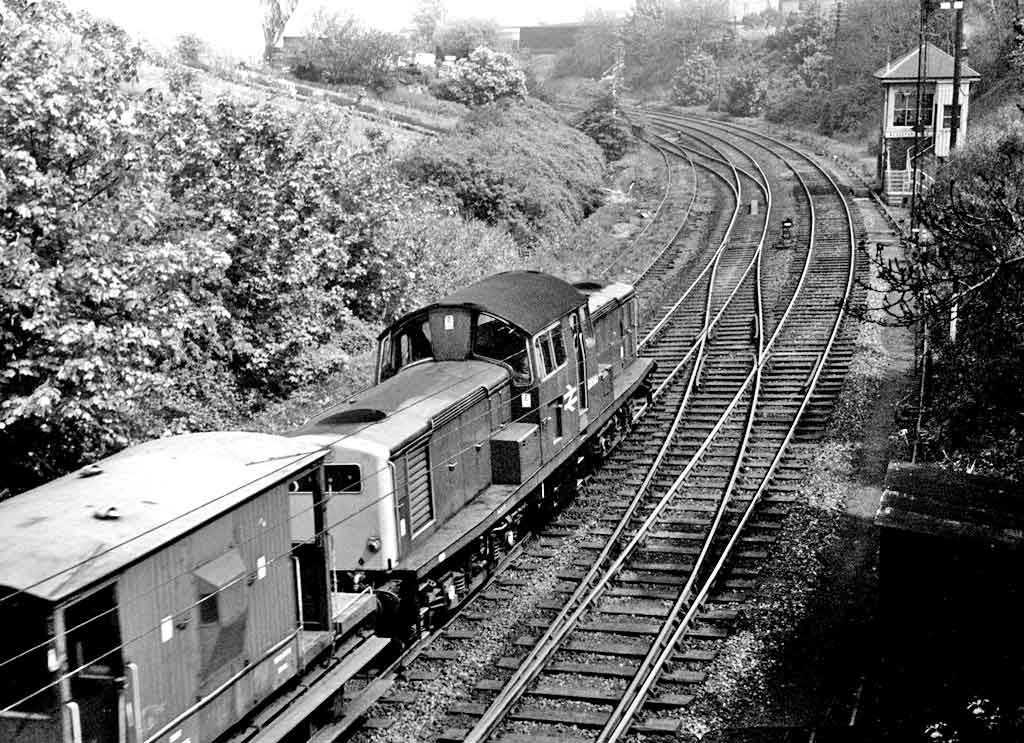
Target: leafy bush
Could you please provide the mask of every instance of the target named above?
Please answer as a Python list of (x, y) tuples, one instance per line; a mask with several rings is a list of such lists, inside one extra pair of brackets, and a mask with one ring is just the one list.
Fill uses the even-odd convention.
[(511, 55), (494, 51), (485, 47), (478, 47), (465, 59), (458, 60), (451, 76), (438, 82), (434, 89), (438, 97), (469, 105), (480, 105), (490, 103), (503, 98), (515, 98), (522, 99), (526, 97), (525, 75)]
[(175, 40), (175, 53), (179, 61), (184, 64), (195, 67), (201, 67), (203, 57), (208, 53), (208, 48), (205, 42), (196, 34), (188, 33), (186, 34), (180, 34)]
[(867, 128), (871, 130), (871, 125), (878, 121), (880, 117), (877, 101), (877, 85), (872, 85), (873, 81), (864, 81), (859, 84), (838, 86), (823, 96), (819, 93), (820, 114), (818, 124), (819, 132), (829, 135), (839, 132), (859, 132)]
[(398, 36), (362, 26), (351, 17), (343, 18), (336, 14), (326, 14), (321, 12), (314, 19), (307, 42), (301, 46), (290, 61), (293, 74), (301, 79), (338, 84), (364, 85), (379, 89), (387, 89), (394, 86), (397, 60), (404, 50), (404, 41)]
[(705, 52), (697, 51), (687, 57), (677, 69), (672, 79), (672, 98), (675, 103), (686, 106), (707, 104), (712, 100), (716, 91), (718, 79), (718, 66), (713, 57)]
[(542, 236), (567, 225), (577, 224), (598, 205), (603, 167), (601, 151), (590, 138), (566, 125), (551, 108), (538, 102), (516, 103), (506, 102), (479, 108), (464, 119), (453, 133), (420, 144), (405, 157), (401, 168), (413, 182), (436, 186), (451, 192), (464, 213), (492, 224), (507, 226), (520, 245), (530, 246)]
[(967, 146), (957, 151), (938, 174), (936, 184), (924, 195), (921, 205), (921, 221), (934, 235), (937, 247), (893, 277), (895, 288), (919, 297), (918, 306), (934, 306), (932, 327), (944, 328), (945, 309), (939, 302), (958, 294), (959, 326), (956, 342), (939, 337), (926, 414), (929, 452), (938, 458), (948, 457), (955, 465), (1004, 474), (1019, 479), (1024, 477), (1024, 402), (1020, 381), (1024, 375), (1024, 280), (1021, 246), (1024, 242), (1024, 125), (1018, 120), (976, 127)]
[(58, 2), (11, 2), (0, 6), (0, 45), (6, 62), (0, 69), (0, 162), (5, 188), (0, 217), (0, 446), (8, 463), (0, 489), (20, 490), (136, 440), (170, 431), (235, 426), (264, 405), (342, 368), (371, 341), (378, 322), (413, 297), (421, 265), (446, 266), (459, 275), (458, 262), (443, 252), (432, 258), (426, 238), (447, 238), (461, 248), (476, 239), (499, 256), (510, 252), (509, 241), (481, 226), (468, 225), (442, 207), (426, 208), (436, 197), (400, 177), (382, 139), (354, 151), (346, 135), (347, 121), (333, 109), (311, 107), (302, 113), (222, 99), (209, 106), (185, 80), (166, 94), (129, 94), (142, 55), (117, 27), (67, 12)]
[(166, 175), (147, 166), (157, 156), (146, 116), (153, 99), (131, 100), (120, 86), (135, 79), (141, 53), (116, 26), (72, 15), (56, 2), (11, 3), (1, 8), (0, 43), (6, 62), (0, 69), (0, 160), (5, 177), (5, 198), (0, 204), (0, 314), (0, 443), (9, 464), (8, 482), (16, 489), (38, 477), (55, 475), (97, 450), (124, 444), (133, 432), (130, 413), (135, 403), (171, 382), (166, 368), (178, 364), (196, 348), (210, 347), (227, 312), (219, 298), (230, 260), (223, 247), (228, 237), (214, 226), (194, 223), (169, 197)]
[(765, 98), (761, 71), (749, 66), (735, 73), (727, 82), (724, 108), (730, 114), (736, 116), (754, 116), (760, 112)]
[(573, 126), (591, 137), (601, 148), (608, 162), (618, 160), (626, 153), (633, 139), (631, 127), (623, 112), (619, 109), (613, 96), (605, 94), (573, 120)]

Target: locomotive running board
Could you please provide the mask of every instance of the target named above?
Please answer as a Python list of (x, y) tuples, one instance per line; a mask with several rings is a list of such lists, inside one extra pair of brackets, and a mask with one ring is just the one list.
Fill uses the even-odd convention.
[[(303, 723), (320, 707), (342, 688), (344, 684), (362, 670), (371, 662), (392, 642), (391, 638), (370, 636), (346, 654), (339, 664), (313, 684), (282, 713), (254, 736), (248, 739), (247, 743), (277, 743)], [(335, 728), (336, 722), (320, 732)], [(313, 740), (321, 740), (319, 732)], [(347, 712), (345, 720), (351, 715)], [(362, 701), (358, 697), (356, 702)]]

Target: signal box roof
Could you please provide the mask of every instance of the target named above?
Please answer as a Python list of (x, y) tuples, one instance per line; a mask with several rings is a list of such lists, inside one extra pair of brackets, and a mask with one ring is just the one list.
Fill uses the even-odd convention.
[(0, 503), (0, 586), (55, 602), (112, 575), (261, 492), (289, 478), (325, 455), (326, 450), (308, 441), (252, 432), (220, 432), (191, 434), (158, 439), (129, 448), (97, 462), (95, 469), (85, 468)]
[[(917, 81), (919, 48), (915, 46), (912, 50), (875, 72), (874, 76), (884, 83)], [(924, 79), (931, 81), (940, 80), (952, 80), (954, 76), (954, 57), (928, 41), (925, 45), (925, 62)], [(961, 79), (966, 82), (980, 80), (980, 74), (962, 61), (961, 66)]]
[[(451, 307), (471, 308), (500, 318), (532, 335), (540, 331), (563, 316), (587, 302), (587, 297), (569, 283), (550, 275), (534, 271), (510, 271), (493, 275), (460, 290), (409, 315), (420, 313), (424, 309)], [(394, 324), (399, 325), (405, 318)]]

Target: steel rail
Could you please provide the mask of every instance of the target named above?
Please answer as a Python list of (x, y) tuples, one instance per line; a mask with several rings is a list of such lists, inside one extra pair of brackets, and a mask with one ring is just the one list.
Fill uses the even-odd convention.
[[(694, 185), (690, 200), (682, 217), (679, 226), (644, 269), (633, 280), (634, 285), (638, 286), (646, 279), (672, 246), (688, 222), (690, 214), (695, 203), (698, 190), (697, 166), (689, 156), (685, 157), (693, 174)], [(667, 158), (668, 154), (665, 149), (652, 144)], [(654, 219), (645, 226), (645, 230), (650, 227)]]
[[(614, 265), (618, 263), (624, 257), (635, 250), (640, 240), (658, 219), (666, 204), (670, 193), (672, 180), (671, 173), (671, 165), (668, 154), (663, 148), (652, 146), (657, 150), (664, 160), (666, 172), (665, 186), (664, 193), (652, 217), (640, 232), (634, 237), (629, 246), (622, 251), (598, 273), (598, 277), (605, 277)], [(696, 178), (695, 167), (690, 161), (691, 168), (694, 172), (694, 195), (696, 192)], [(689, 208), (683, 220), (684, 224), (689, 214)]]
[[(695, 617), (728, 559), (749, 519), (771, 481), (794, 435), (802, 415), (810, 401), (842, 323), (843, 314), (841, 302), (823, 352), (818, 356), (805, 394), (789, 428), (773, 459), (709, 575), (691, 602), (690, 597), (696, 577), (705, 557), (705, 549), (691, 572), (690, 577), (663, 625), (662, 630), (597, 739), (598, 743), (612, 743), (626, 734), (633, 719), (664, 666)], [(843, 295), (844, 303), (852, 290), (855, 271), (855, 240), (852, 216), (837, 184), (825, 170), (811, 161), (808, 156), (792, 150), (817, 169), (831, 184), (846, 214), (850, 249), (846, 284)], [(808, 196), (811, 212), (812, 229), (810, 235), (813, 250), (816, 220), (814, 206), (808, 186), (795, 166), (791, 166)], [(675, 630), (668, 631), (685, 607), (687, 611)], [(773, 343), (783, 326), (784, 320), (779, 323), (773, 336)], [(804, 275), (796, 293), (804, 286)], [(712, 539), (710, 535), (704, 546), (710, 545)]]
[[(657, 133), (654, 135), (665, 141), (666, 146), (679, 150), (682, 153), (692, 153), (692, 154), (726, 166), (731, 165), (726, 160), (700, 151), (690, 146), (684, 145), (677, 141), (673, 142), (663, 135)], [(735, 167), (736, 170), (751, 179), (757, 181), (753, 174), (745, 169), (740, 167)], [(669, 127), (665, 123), (660, 126)], [(715, 135), (718, 140), (722, 138)]]
[[(742, 387), (684, 469), (683, 475), (678, 478), (627, 544), (593, 587), (591, 585), (641, 503), (660, 465), (672, 444), (700, 364), (694, 364), (688, 383), (687, 392), (657, 457), (598, 558), (548, 629), (535, 645), (508, 682), (464, 739), (465, 743), (477, 743), (489, 736), (502, 721), (583, 614), (603, 592), (611, 580), (620, 570), (645, 537), (650, 528), (677, 493), (684, 479), (700, 462), (746, 392), (747, 384)], [(760, 259), (768, 227), (768, 220), (766, 215), (761, 237), (752, 260), (737, 283), (716, 319), (720, 319), (747, 278), (752, 267), (757, 267), (757, 281), (760, 281)], [(707, 322), (713, 297), (715, 269), (723, 252), (716, 251), (705, 307), (705, 326), (696, 347), (704, 348), (708, 332)], [(759, 378), (761, 342), (758, 338), (759, 352), (754, 359), (754, 367)], [(739, 457), (729, 483), (734, 483), (739, 473)], [(752, 425), (756, 397), (752, 402), (747, 429)], [(758, 307), (760, 312), (760, 290), (755, 286)], [(757, 180), (752, 178), (757, 186), (765, 190)], [(736, 209), (730, 228), (735, 223)], [(678, 364), (673, 374), (682, 366)]]
[[(654, 339), (668, 324), (677, 310), (689, 296), (712, 266), (718, 260), (725, 250), (739, 216), (740, 206), (741, 183), (737, 169), (733, 168), (735, 185), (726, 183), (732, 191), (736, 203), (728, 226), (719, 245), (706, 266), (695, 278), (681, 296), (637, 345), (638, 351), (643, 348)], [(759, 188), (765, 189), (756, 180), (752, 179)], [(767, 218), (765, 227), (767, 230)], [(754, 265), (752, 259), (750, 265)]]
[[(760, 179), (745, 169), (739, 168), (729, 161), (719, 149), (713, 145), (707, 145), (723, 157), (718, 158), (702, 153), (697, 154), (732, 169), (735, 185), (726, 183), (732, 190), (736, 204), (730, 223), (713, 259), (719, 252), (724, 251), (737, 219), (740, 206), (740, 177), (741, 173), (753, 182), (765, 196), (767, 207), (765, 211), (766, 226), (772, 202), (767, 183), (767, 175), (754, 160)], [(662, 318), (637, 345), (639, 350), (652, 341), (670, 322), (671, 317), (687, 298), (708, 269), (709, 263)], [(664, 140), (669, 147), (681, 148), (660, 135), (655, 134)], [(721, 175), (708, 168), (710, 172), (725, 180)], [(750, 266), (754, 262), (753, 257)]]

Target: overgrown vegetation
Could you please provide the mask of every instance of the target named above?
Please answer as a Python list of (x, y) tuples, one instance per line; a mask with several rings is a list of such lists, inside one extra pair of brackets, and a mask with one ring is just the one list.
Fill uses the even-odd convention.
[(495, 51), (482, 46), (472, 51), (468, 57), (457, 61), (450, 75), (439, 80), (432, 88), (438, 98), (468, 105), (483, 105), (502, 99), (524, 99), (527, 94), (525, 75), (511, 55)]
[(686, 57), (677, 69), (671, 81), (673, 102), (683, 106), (690, 106), (706, 104), (713, 100), (719, 80), (719, 71), (713, 56), (700, 50)]
[(306, 41), (291, 60), (292, 72), (297, 78), (317, 82), (363, 85), (380, 91), (395, 86), (397, 61), (405, 47), (404, 41), (396, 35), (365, 27), (352, 18), (321, 12), (314, 19)]
[(620, 159), (627, 151), (633, 140), (631, 126), (615, 97), (609, 93), (599, 97), (573, 120), (573, 126), (586, 134), (598, 144), (609, 162)]
[[(785, 15), (771, 9), (745, 19), (742, 37), (731, 22), (728, 4), (719, 0), (669, 0), (665, 2), (638, 2), (623, 21), (594, 14), (572, 48), (559, 55), (555, 75), (598, 77), (613, 64), (616, 46), (621, 44), (626, 56), (627, 81), (635, 92), (646, 95), (666, 89), (675, 103), (690, 105), (717, 102), (720, 89), (723, 108), (736, 115), (764, 115), (771, 120), (816, 128), (823, 133), (849, 132), (863, 136), (877, 128), (877, 83), (872, 74), (892, 59), (916, 47), (921, 0), (848, 0), (838, 21), (809, 2), (803, 10)], [(1022, 13), (1017, 0), (993, 0), (985, 3), (965, 3), (965, 23), (970, 30), (971, 64), (983, 77), (971, 95), (983, 102), (988, 90), (1020, 90), (1024, 42), (1024, 30), (1015, 31), (1014, 20)], [(939, 10), (932, 1), (925, 31), (930, 40), (948, 50), (952, 50), (954, 13)]]
[(235, 427), (270, 403), (346, 367), (352, 354), (363, 351), (380, 322), (456, 285), (514, 262), (517, 248), (503, 231), (464, 219), (446, 193), (402, 177), (381, 137), (371, 137), (371, 147), (352, 149), (338, 109), (312, 107), (299, 113), (222, 98), (211, 106), (189, 87), (188, 75), (178, 75), (168, 93), (129, 94), (143, 55), (123, 32), (112, 25), (68, 12), (59, 3), (13, 0), (0, 7), (0, 157), (3, 194), (0, 209), (0, 443), (7, 465), (0, 489), (15, 492), (133, 441), (172, 431)]
[(466, 58), (475, 50), (481, 47), (492, 48), (496, 46), (498, 35), (498, 25), (492, 18), (460, 18), (447, 23), (438, 22), (433, 38), (433, 42), (438, 52), (443, 56), (453, 56), (457, 58)]
[[(1007, 120), (973, 129), (971, 141), (951, 159), (923, 199), (921, 220), (932, 236), (918, 248), (914, 246), (905, 260), (881, 266), (881, 274), (891, 288), (891, 312), (901, 323), (928, 321), (935, 354), (926, 406), (924, 441), (929, 456), (962, 469), (1001, 473), (1019, 478), (1024, 476), (1024, 292), (1024, 189), (1024, 122)], [(950, 320), (956, 317), (956, 338), (950, 338)]]
[(506, 102), (481, 108), (469, 114), (452, 133), (420, 144), (404, 158), (400, 168), (413, 182), (441, 188), (453, 194), (464, 214), (507, 229), (521, 246), (529, 247), (567, 227), (577, 224), (598, 205), (604, 162), (600, 149), (589, 137), (566, 126), (554, 110), (541, 102), (528, 101), (524, 103)]

